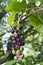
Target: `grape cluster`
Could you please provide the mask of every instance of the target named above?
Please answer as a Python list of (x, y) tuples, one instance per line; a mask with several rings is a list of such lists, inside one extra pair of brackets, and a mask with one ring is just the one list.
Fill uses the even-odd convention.
[(22, 44), (21, 40), (22, 41), (24, 37), (23, 34), (18, 35), (20, 34), (18, 34), (19, 26), (15, 27), (15, 29), (13, 29), (12, 33), (15, 33), (16, 31), (17, 36), (16, 37), (14, 36), (12, 37), (13, 41), (13, 47), (15, 51), (20, 50), (20, 47)]
[(15, 38), (14, 49), (15, 50), (21, 49), (20, 48), (21, 44), (22, 46), (21, 40), (23, 39), (23, 35), (19, 35), (21, 36)]

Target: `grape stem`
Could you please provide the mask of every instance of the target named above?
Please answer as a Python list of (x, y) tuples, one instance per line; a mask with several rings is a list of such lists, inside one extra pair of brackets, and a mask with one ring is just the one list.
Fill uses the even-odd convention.
[(43, 10), (43, 6), (42, 8), (40, 8), (32, 12), (23, 18), (21, 18), (19, 22), (23, 22), (24, 21), (28, 18), (33, 14), (37, 13)]

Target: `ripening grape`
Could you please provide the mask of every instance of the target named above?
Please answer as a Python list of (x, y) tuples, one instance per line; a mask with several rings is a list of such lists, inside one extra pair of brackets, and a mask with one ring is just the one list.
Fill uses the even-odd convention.
[(19, 40), (19, 38), (16, 38), (17, 43)]
[[(23, 34), (18, 35), (18, 32), (20, 28), (19, 26), (17, 26), (13, 29), (12, 33), (16, 33), (15, 36), (17, 34), (16, 38), (14, 35), (12, 38), (13, 47), (15, 51), (20, 50), (20, 46), (23, 45), (21, 41), (22, 41), (23, 37), (24, 37)], [(20, 27), (22, 28), (22, 26)]]
[(15, 43), (14, 46), (14, 50), (16, 51), (20, 49), (20, 46)]
[(18, 37), (21, 39), (23, 39), (23, 35), (22, 34)]
[(20, 54), (17, 54), (16, 57), (18, 60), (20, 58)]
[(21, 46), (21, 43), (19, 42), (15, 43), (20, 46)]

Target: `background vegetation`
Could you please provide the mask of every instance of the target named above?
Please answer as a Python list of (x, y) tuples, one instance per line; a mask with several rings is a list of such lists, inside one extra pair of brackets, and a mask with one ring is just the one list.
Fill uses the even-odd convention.
[(6, 65), (43, 65), (43, 0), (0, 0), (0, 64), (3, 65), (3, 64)]

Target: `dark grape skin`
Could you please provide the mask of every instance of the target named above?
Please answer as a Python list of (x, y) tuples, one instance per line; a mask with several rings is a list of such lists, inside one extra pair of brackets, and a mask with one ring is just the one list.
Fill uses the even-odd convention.
[(21, 43), (19, 42), (15, 43), (20, 46), (21, 46)]
[[(12, 37), (14, 42), (15, 39), (15, 42), (13, 43), (13, 47), (16, 52), (19, 48), (20, 50), (20, 46), (25, 44), (20, 42), (22, 41), (23, 37), (24, 38), (23, 34), (20, 34), (19, 36), (18, 32), (19, 30), (17, 28), (18, 26), (14, 28), (13, 29), (12, 33), (16, 32), (17, 34), (17, 38), (16, 36), (14, 40), (14, 37)], [(22, 26), (21, 27), (22, 29)]]
[(20, 41), (19, 40), (18, 36), (16, 39), (16, 42)]
[(17, 42), (13, 44), (13, 47), (15, 51), (19, 50), (21, 45), (24, 46), (24, 43), (19, 41), (17, 41)]
[(15, 43), (14, 45), (14, 49), (16, 52), (19, 48), (20, 50), (20, 46)]

